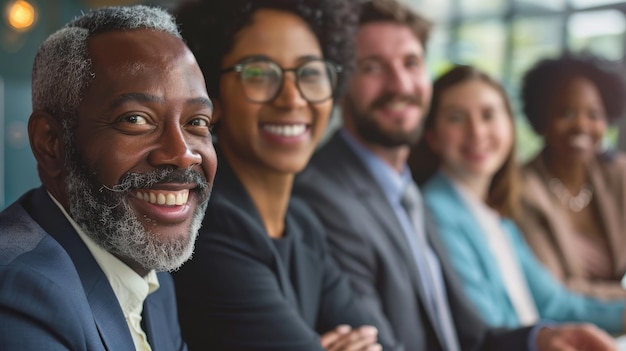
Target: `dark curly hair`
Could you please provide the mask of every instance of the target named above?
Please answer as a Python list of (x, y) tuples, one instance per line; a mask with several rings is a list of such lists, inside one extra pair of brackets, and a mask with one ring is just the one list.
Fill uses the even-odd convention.
[(194, 54), (205, 77), (208, 91), (210, 97), (219, 99), (219, 81), (222, 59), (233, 47), (236, 34), (243, 28), (251, 24), (253, 15), (257, 10), (265, 8), (287, 11), (295, 14), (303, 19), (309, 26), (319, 42), (324, 57), (340, 65), (343, 69), (339, 77), (335, 97), (339, 96), (345, 85), (346, 77), (353, 68), (354, 43), (358, 22), (358, 9), (354, 0), (192, 0), (185, 1), (173, 11), (184, 39)]
[(576, 55), (567, 53), (557, 58), (541, 60), (524, 75), (521, 94), (524, 114), (536, 133), (542, 134), (547, 120), (548, 107), (555, 97), (562, 92), (573, 78), (582, 77), (589, 79), (597, 88), (601, 96), (606, 113), (609, 121), (622, 117), (626, 108), (626, 84), (617, 63), (611, 62), (589, 54), (582, 54)]

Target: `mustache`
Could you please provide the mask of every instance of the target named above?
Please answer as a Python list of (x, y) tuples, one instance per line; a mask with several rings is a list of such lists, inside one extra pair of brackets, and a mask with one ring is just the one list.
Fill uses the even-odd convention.
[(410, 104), (416, 105), (422, 107), (425, 105), (421, 96), (415, 94), (411, 95), (409, 94), (405, 94), (387, 93), (372, 101), (370, 108), (373, 109), (377, 109), (383, 107), (390, 102), (395, 100), (404, 101)]
[(127, 193), (134, 189), (150, 188), (158, 184), (172, 183), (193, 184), (197, 186), (192, 190), (201, 194), (206, 194), (211, 187), (205, 176), (199, 172), (190, 168), (186, 169), (166, 168), (156, 170), (141, 173), (135, 172), (130, 172), (125, 174), (121, 177), (119, 182), (111, 187), (105, 185), (101, 185), (99, 192), (106, 190), (115, 193)]

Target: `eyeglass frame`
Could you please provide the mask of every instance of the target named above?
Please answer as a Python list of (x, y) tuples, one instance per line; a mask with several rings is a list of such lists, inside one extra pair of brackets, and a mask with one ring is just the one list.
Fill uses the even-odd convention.
[[(280, 69), (282, 77), (281, 78), (279, 87), (271, 98), (263, 101), (257, 101), (249, 98), (247, 93), (244, 94), (246, 98), (249, 102), (261, 104), (268, 103), (274, 100), (281, 92), (284, 86), (285, 74), (287, 72), (294, 72), (296, 87), (302, 98), (312, 104), (317, 104), (332, 99), (337, 87), (339, 76), (343, 71), (343, 67), (330, 60), (321, 58), (310, 58), (292, 68), (285, 68), (273, 60), (265, 56), (253, 56), (242, 59), (238, 64), (219, 70), (221, 75), (232, 71), (240, 74), (240, 81), (243, 85), (242, 75), (241, 74), (246, 64), (253, 62), (268, 62), (274, 64)], [(328, 67), (332, 67), (335, 71), (335, 81), (331, 83), (331, 92), (330, 96), (320, 100), (313, 101), (307, 98), (302, 92), (299, 82), (298, 70), (309, 63), (314, 61), (323, 62)]]

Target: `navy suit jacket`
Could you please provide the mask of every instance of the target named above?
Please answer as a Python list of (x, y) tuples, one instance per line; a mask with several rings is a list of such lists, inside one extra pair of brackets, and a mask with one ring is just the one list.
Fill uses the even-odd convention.
[[(105, 275), (84, 243), (62, 213), (42, 187), (27, 193), (0, 214), (0, 350), (134, 350), (134, 344), (121, 308)], [(160, 288), (148, 296), (144, 306), (142, 325), (153, 351), (187, 350), (180, 336), (172, 278), (168, 273), (158, 273)]]
[[(424, 308), (419, 275), (401, 226), (383, 191), (365, 166), (339, 133), (336, 133), (314, 156), (306, 170), (297, 178), (294, 193), (313, 208), (325, 225), (332, 254), (346, 273), (350, 276), (352, 284), (364, 299), (363, 308), (375, 315), (380, 337), (395, 341), (394, 349), (410, 351), (429, 351), (442, 350), (441, 343), (434, 331), (432, 322)], [(431, 218), (426, 214), (426, 230), (428, 239), (441, 264), (448, 301), (462, 350), (527, 350), (528, 328), (511, 331), (489, 329), (466, 298)]]
[(323, 351), (318, 335), (330, 330), (341, 324), (359, 326), (373, 323), (355, 299), (349, 284), (331, 257), (322, 234), (324, 229), (309, 209), (300, 202), (291, 200), (286, 217), (285, 232), (293, 241), (290, 264), (286, 265), (265, 229), (260, 216), (252, 200), (224, 158), (221, 158), (212, 194), (193, 258), (174, 274), (178, 298), (180, 319), (183, 335), (191, 350), (205, 350), (208, 344), (212, 350), (291, 351)]

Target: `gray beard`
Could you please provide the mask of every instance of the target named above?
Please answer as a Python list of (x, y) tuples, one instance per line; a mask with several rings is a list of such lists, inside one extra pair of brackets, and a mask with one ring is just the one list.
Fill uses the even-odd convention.
[[(105, 187), (96, 180), (96, 173), (86, 167), (84, 162), (79, 159), (76, 151), (68, 151), (66, 155), (66, 164), (69, 174), (67, 178), (67, 190), (69, 198), (71, 216), (88, 236), (104, 249), (118, 257), (129, 259), (147, 270), (172, 271), (176, 270), (191, 257), (208, 202), (210, 186), (201, 174), (192, 170), (184, 170), (164, 169), (142, 174), (130, 173), (123, 176), (120, 183), (111, 188)], [(148, 188), (152, 185), (166, 181), (199, 183), (198, 189), (193, 190), (198, 193), (200, 202), (194, 213), (188, 233), (166, 240), (151, 233), (136, 216), (126, 199), (130, 190), (140, 188)], [(75, 150), (72, 146), (65, 150)], [(159, 225), (154, 220), (153, 225)], [(150, 222), (147, 218), (144, 222)]]

